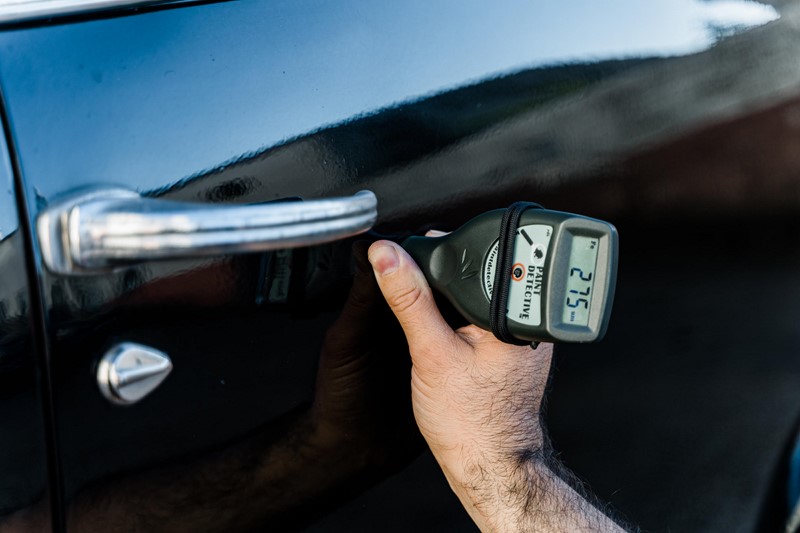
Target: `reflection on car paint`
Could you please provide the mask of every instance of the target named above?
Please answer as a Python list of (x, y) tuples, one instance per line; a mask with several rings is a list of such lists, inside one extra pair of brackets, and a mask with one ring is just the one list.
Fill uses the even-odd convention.
[[(382, 228), (415, 233), (433, 225), (448, 229), (477, 213), (522, 197), (549, 198), (560, 207), (600, 216), (603, 209), (631, 210), (638, 197), (624, 197), (631, 183), (651, 191), (665, 210), (675, 207), (664, 183), (675, 178), (657, 170), (684, 157), (688, 147), (712, 145), (714, 140), (755, 123), (771, 126), (797, 111), (797, 13), (776, 20), (773, 8), (741, 3), (702, 3), (685, 1), (668, 10), (662, 2), (589, 17), (555, 3), (546, 14), (493, 8), (410, 4), (398, 9), (361, 4), (366, 18), (356, 22), (346, 9), (313, 11), (305, 4), (230, 3), (203, 5), (120, 18), (4, 32), (0, 38), (0, 75), (17, 143), (31, 216), (57, 198), (85, 185), (114, 184), (169, 198), (211, 202), (256, 203), (297, 196), (331, 196), (369, 187), (379, 193)], [(107, 497), (122, 518), (128, 503), (147, 504), (160, 486), (166, 515), (179, 504), (197, 511), (218, 495), (216, 481), (233, 495), (263, 478), (246, 478), (247, 466), (299, 431), (314, 409), (336, 408), (337, 401), (318, 402), (325, 333), (340, 316), (354, 273), (350, 241), (299, 251), (149, 263), (103, 276), (67, 279), (43, 271), (41, 279), (52, 349), (64, 487), (73, 520), (100, 517)], [(92, 371), (106, 349), (121, 341), (145, 343), (171, 354), (176, 370), (158, 391), (130, 410), (108, 406), (97, 389)], [(399, 442), (414, 437), (409, 427), (381, 426), (372, 412), (355, 427)], [(749, 150), (750, 172), (760, 176), (772, 161), (744, 142), (740, 149)], [(703, 166), (680, 167), (688, 192), (706, 176)], [(382, 464), (381, 458), (334, 457), (343, 469)], [(768, 207), (780, 204), (789, 185), (782, 182), (760, 200)], [(43, 493), (40, 481), (18, 501), (9, 500), (8, 509), (28, 505)], [(662, 22), (664, 9), (677, 15), (657, 34), (639, 20)], [(0, 247), (19, 250), (21, 236), (11, 226)], [(717, 167), (731, 155), (722, 148), (701, 160)], [(408, 362), (397, 354), (387, 361), (400, 376)], [(302, 498), (285, 493), (284, 508), (297, 510)], [(702, 22), (685, 34), (675, 28), (694, 20)], [(3, 300), (8, 305), (23, 292), (10, 288)], [(362, 394), (366, 377), (344, 392)], [(783, 165), (791, 171), (798, 165), (782, 151)], [(405, 348), (394, 330), (392, 351)], [(716, 195), (697, 204), (702, 208), (719, 201)], [(677, 40), (653, 44), (659, 34)], [(252, 508), (241, 517), (264, 517)], [(374, 332), (392, 332), (388, 322)], [(726, 10), (743, 9), (730, 20)], [(548, 44), (574, 47), (552, 51)], [(459, 24), (447, 24), (458, 10)], [(274, 464), (263, 473), (280, 474)]]
[[(671, 56), (701, 51), (714, 44), (718, 34), (708, 27), (743, 29), (777, 18), (773, 7), (741, 1), (662, 0), (644, 3), (628, 0), (610, 7), (587, 0), (569, 4), (512, 0), (501, 5), (451, 0), (433, 5), (422, 0), (398, 5), (357, 0), (334, 7), (312, 2), (220, 3), (71, 25), (5, 32), (0, 37), (0, 73), (14, 130), (19, 139), (22, 166), (48, 201), (65, 191), (62, 182), (79, 178), (91, 183), (136, 187), (140, 191), (156, 190), (225, 163), (260, 152), (319, 129), (470, 84), (542, 66), (616, 58)], [(42, 158), (25, 139), (35, 139)], [(282, 191), (269, 191), (277, 197), (294, 194)]]

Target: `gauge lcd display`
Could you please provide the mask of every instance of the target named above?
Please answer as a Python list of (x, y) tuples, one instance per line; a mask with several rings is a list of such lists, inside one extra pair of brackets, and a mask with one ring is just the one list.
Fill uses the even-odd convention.
[(564, 308), (562, 320), (565, 324), (581, 326), (587, 326), (595, 281), (595, 271), (599, 244), (597, 237), (573, 236), (568, 265), (567, 283), (564, 298)]

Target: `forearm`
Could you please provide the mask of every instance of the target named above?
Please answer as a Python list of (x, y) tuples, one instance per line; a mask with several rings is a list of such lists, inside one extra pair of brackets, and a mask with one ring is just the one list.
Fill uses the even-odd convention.
[(483, 457), (477, 460), (466, 459), (459, 467), (443, 468), (451, 487), (482, 532), (505, 532), (625, 531), (555, 473), (565, 473), (566, 469), (541, 453), (537, 452), (522, 457), (509, 459), (498, 462)]

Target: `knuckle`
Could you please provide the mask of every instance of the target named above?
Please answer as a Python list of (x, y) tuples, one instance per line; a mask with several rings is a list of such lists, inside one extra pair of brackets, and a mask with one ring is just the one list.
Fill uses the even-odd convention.
[(389, 300), (391, 306), (397, 313), (403, 313), (416, 306), (423, 299), (423, 292), (418, 286), (404, 288), (394, 293)]

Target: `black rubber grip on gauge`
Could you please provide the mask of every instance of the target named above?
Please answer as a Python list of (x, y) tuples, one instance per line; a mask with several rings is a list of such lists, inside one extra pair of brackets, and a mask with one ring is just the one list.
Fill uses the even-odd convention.
[(492, 295), (490, 301), (490, 327), (496, 338), (503, 342), (520, 346), (531, 344), (530, 341), (520, 340), (513, 336), (509, 330), (507, 321), (508, 303), (512, 272), (514, 247), (516, 239), (516, 235), (523, 212), (529, 209), (543, 209), (541, 205), (530, 202), (517, 202), (508, 207), (502, 218), (498, 242), (497, 264), (494, 275)]

